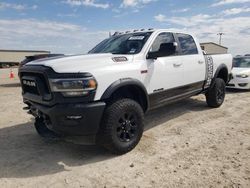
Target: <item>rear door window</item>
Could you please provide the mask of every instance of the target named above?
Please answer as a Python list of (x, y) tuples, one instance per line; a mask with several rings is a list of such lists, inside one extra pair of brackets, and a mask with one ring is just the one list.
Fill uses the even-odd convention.
[(183, 55), (189, 55), (198, 54), (198, 50), (195, 42), (192, 36), (186, 34), (182, 34), (178, 33), (176, 34), (180, 44), (181, 50)]

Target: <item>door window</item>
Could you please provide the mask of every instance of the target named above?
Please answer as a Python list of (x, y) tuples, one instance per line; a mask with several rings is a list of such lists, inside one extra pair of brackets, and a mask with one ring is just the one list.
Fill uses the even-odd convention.
[(182, 52), (183, 55), (187, 55), (198, 54), (198, 52), (196, 44), (192, 36), (186, 34), (182, 34), (178, 33), (177, 36), (180, 43), (180, 45)]
[(165, 33), (161, 33), (157, 36), (150, 49), (150, 52), (161, 52), (161, 50), (163, 50), (167, 51), (169, 46), (170, 49), (171, 48), (176, 47), (172, 45), (175, 41), (174, 37), (172, 33), (164, 32)]

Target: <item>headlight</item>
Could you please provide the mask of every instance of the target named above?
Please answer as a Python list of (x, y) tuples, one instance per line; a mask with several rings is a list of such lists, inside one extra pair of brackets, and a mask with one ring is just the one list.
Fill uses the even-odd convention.
[(236, 77), (241, 78), (246, 78), (250, 76), (247, 74), (239, 74), (237, 75), (236, 76)]
[(88, 78), (74, 78), (70, 79), (50, 79), (49, 81), (52, 92), (60, 92), (66, 97), (85, 96), (89, 94), (89, 92), (96, 90), (97, 86), (97, 83), (95, 79), (91, 78), (87, 79)]

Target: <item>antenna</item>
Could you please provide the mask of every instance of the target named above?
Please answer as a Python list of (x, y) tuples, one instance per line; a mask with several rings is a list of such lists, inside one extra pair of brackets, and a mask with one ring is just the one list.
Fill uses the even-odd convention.
[(222, 42), (222, 35), (224, 35), (226, 34), (221, 32), (216, 35), (219, 35), (219, 43), (221, 46)]

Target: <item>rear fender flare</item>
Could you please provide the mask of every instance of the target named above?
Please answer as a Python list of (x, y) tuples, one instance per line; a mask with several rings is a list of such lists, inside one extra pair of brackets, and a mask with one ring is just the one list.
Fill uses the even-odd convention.
[(211, 87), (215, 84), (215, 79), (218, 78), (220, 71), (224, 69), (227, 71), (227, 78), (225, 82), (227, 83), (228, 81), (228, 69), (226, 65), (225, 64), (221, 64), (217, 69), (212, 80)]

